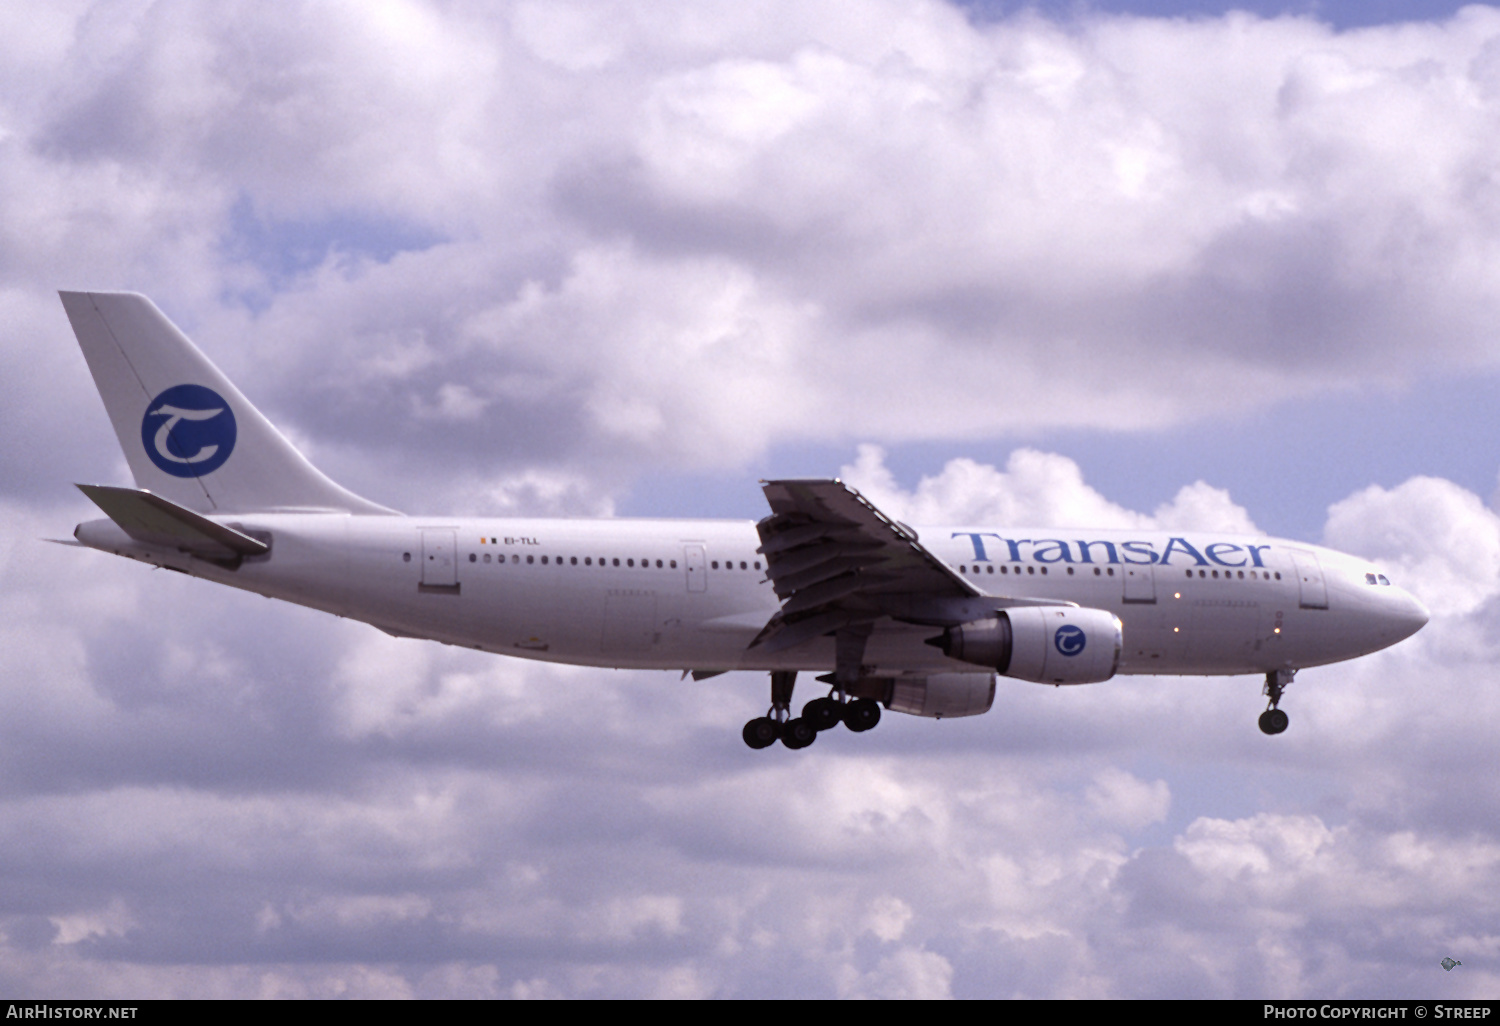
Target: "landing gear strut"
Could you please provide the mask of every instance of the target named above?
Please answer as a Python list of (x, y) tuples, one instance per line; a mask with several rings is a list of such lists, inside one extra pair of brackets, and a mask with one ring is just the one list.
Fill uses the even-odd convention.
[(804, 706), (801, 717), (790, 718), (790, 707), (797, 671), (772, 671), (771, 676), (772, 704), (766, 715), (749, 721), (741, 731), (745, 743), (753, 749), (764, 749), (780, 739), (787, 748), (798, 749), (811, 745), (819, 732), (834, 728), (841, 722), (856, 733), (872, 729), (881, 719), (881, 704), (869, 698), (848, 699), (848, 693), (865, 673), (862, 663), (865, 644), (871, 632), (869, 625), (854, 625), (837, 631), (836, 638), (836, 672), (818, 679), (833, 686), (828, 697), (812, 699)]
[(1268, 708), (1259, 718), (1258, 723), (1262, 732), (1268, 735), (1276, 735), (1286, 731), (1289, 721), (1288, 714), (1278, 708), (1284, 689), (1292, 682), (1297, 670), (1277, 670), (1267, 672), (1265, 687), (1263, 693), (1270, 697)]
[(864, 732), (877, 725), (881, 716), (880, 705), (870, 698), (846, 699), (847, 694), (865, 674), (863, 659), (865, 647), (873, 628), (868, 624), (848, 626), (836, 633), (836, 664), (833, 683), (836, 694), (841, 701), (840, 718), (852, 732)]
[(771, 693), (772, 703), (767, 715), (747, 722), (741, 733), (745, 743), (754, 750), (768, 747), (779, 739), (789, 748), (797, 749), (805, 747), (816, 738), (816, 729), (803, 718), (790, 719), (790, 707), (797, 671), (772, 671), (771, 676)]

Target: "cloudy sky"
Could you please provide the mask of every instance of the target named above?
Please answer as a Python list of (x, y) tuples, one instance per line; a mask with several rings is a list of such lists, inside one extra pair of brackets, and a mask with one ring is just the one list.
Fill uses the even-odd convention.
[[(1494, 509), (1500, 446), (1500, 7), (1431, 2), (943, 2), (939, 0), (214, 4), (145, 1), (0, 5), (0, 992), (16, 996), (556, 996), (1493, 997), (1500, 988), (1500, 518)], [(335, 479), (408, 512), (760, 517), (760, 476), (841, 474), (912, 522), (1231, 525), (1324, 543), (1379, 560), (1435, 611), (1428, 629), (1390, 652), (1298, 676), (1283, 737), (1259, 734), (1260, 680), (1136, 677), (1070, 690), (1003, 681), (989, 716), (941, 723), (891, 716), (872, 734), (831, 733), (805, 752), (746, 750), (738, 727), (767, 704), (765, 679), (564, 669), (464, 653), (45, 541), (96, 515), (71, 484), (130, 480), (55, 293), (59, 287), (146, 291)]]

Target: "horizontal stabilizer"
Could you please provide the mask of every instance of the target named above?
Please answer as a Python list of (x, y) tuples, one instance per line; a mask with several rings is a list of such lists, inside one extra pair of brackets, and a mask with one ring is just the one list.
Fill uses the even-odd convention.
[(209, 560), (222, 561), (263, 554), (269, 551), (267, 543), (209, 519), (148, 491), (121, 487), (78, 484), (79, 489), (131, 538), (146, 544), (172, 548)]

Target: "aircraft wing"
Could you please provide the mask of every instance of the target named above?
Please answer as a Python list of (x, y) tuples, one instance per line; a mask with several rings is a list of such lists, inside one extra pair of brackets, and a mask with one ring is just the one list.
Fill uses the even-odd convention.
[(751, 644), (776, 652), (846, 627), (871, 623), (883, 617), (931, 626), (952, 626), (993, 614), (994, 609), (1022, 605), (1075, 605), (1067, 602), (987, 595), (922, 546), (914, 530), (886, 516), (858, 492), (838, 479), (766, 481), (762, 486), (773, 513), (756, 524), (770, 579), (783, 606)]

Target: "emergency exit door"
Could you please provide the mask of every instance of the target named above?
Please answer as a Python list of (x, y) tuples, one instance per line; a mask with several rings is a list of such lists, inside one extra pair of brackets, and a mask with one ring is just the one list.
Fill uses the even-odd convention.
[(457, 580), (456, 531), (449, 529), (422, 529), (422, 565), (420, 590), (441, 593), (457, 593), (459, 588)]

